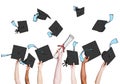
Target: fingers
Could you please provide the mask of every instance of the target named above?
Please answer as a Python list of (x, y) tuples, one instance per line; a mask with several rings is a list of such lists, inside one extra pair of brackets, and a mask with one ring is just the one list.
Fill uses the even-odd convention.
[(16, 65), (19, 61), (18, 59), (16, 62)]
[(21, 58), (17, 60), (16, 62), (17, 64), (20, 60), (21, 62)]
[(38, 65), (42, 64), (42, 61), (39, 61)]
[(71, 69), (74, 70), (75, 68), (75, 64), (74, 62), (72, 66), (71, 64)]
[(42, 62), (41, 60), (38, 64), (38, 68), (42, 68), (43, 63)]
[(85, 57), (87, 61), (89, 60), (89, 56), (87, 56)]
[(57, 46), (61, 48), (59, 49), (62, 49), (63, 53), (65, 49), (64, 45), (59, 45)]
[(89, 61), (89, 57), (87, 56), (85, 56), (83, 63), (85, 63)]

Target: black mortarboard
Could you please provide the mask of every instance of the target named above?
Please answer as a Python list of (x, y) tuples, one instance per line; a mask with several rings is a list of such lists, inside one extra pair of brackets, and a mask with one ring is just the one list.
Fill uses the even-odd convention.
[(93, 27), (92, 30), (95, 30), (99, 32), (103, 32), (105, 29), (105, 24), (109, 22), (102, 20), (97, 20), (97, 21)]
[(19, 59), (24, 60), (24, 59), (26, 52), (26, 48), (24, 47), (19, 46), (15, 45), (13, 47), (11, 58), (19, 60)]
[(51, 30), (51, 35), (53, 35), (57, 37), (59, 34), (63, 29), (60, 24), (56, 21), (49, 27), (50, 32)]
[(35, 60), (35, 59), (29, 52), (27, 59), (26, 59), (22, 62), (28, 65), (30, 65), (31, 69), (33, 67)]
[(78, 53), (75, 51), (67, 50), (67, 57), (65, 61), (65, 63), (66, 67), (68, 63), (68, 65), (73, 65), (73, 63), (76, 65), (80, 64), (79, 63)]
[(106, 64), (107, 62), (107, 66), (115, 57), (115, 55), (113, 50), (111, 46), (108, 51), (104, 51), (102, 54), (102, 58), (105, 62)]
[(36, 50), (35, 51), (38, 57), (39, 61), (40, 61), (44, 62), (53, 58), (51, 51), (48, 45), (47, 45), (45, 46), (44, 46)]
[(112, 21), (113, 19), (113, 14), (109, 14), (109, 21), (103, 20), (97, 20), (95, 24), (92, 29), (93, 30), (100, 32), (103, 32), (105, 30), (105, 26), (107, 22), (108, 23)]
[(84, 7), (80, 8), (76, 7), (74, 7), (74, 9), (76, 12), (77, 17), (78, 17), (84, 14)]
[(85, 55), (90, 58), (88, 59), (91, 60), (95, 58), (100, 55), (101, 55), (101, 53), (97, 44), (96, 41), (94, 41), (92, 42), (87, 44), (83, 46), (82, 46), (85, 52)]
[(28, 31), (27, 21), (18, 21), (18, 28), (17, 32), (18, 32), (22, 33)]
[(47, 18), (47, 17), (51, 19), (49, 15), (48, 14), (44, 12), (39, 9), (37, 9), (37, 11), (39, 14), (38, 18), (44, 20)]
[(10, 22), (13, 23), (11, 24), (19, 29), (17, 29), (15, 31), (16, 33), (20, 32), (21, 33), (29, 31), (28, 30), (28, 28), (27, 21), (18, 21), (18, 27), (14, 20)]

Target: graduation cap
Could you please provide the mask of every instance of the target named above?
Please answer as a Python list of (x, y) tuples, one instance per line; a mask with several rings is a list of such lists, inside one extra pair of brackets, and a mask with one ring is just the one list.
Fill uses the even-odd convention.
[(29, 31), (28, 30), (28, 28), (27, 21), (18, 21), (18, 27), (14, 20), (11, 22), (13, 26), (17, 27), (18, 29), (15, 30), (16, 33), (20, 32), (21, 33)]
[(47, 33), (49, 37), (53, 37), (51, 36), (53, 35), (57, 37), (63, 29), (61, 25), (56, 21), (49, 27), (49, 30), (52, 31)]
[(67, 50), (67, 57), (65, 61), (65, 63), (66, 67), (68, 63), (68, 65), (73, 65), (74, 62), (75, 65), (79, 65), (79, 62), (78, 55), (77, 51), (75, 51)]
[(44, 62), (49, 60), (53, 58), (51, 51), (48, 45), (44, 46), (36, 50), (35, 51), (38, 57), (39, 61), (40, 61)]
[(35, 60), (35, 59), (29, 52), (27, 59), (26, 59), (22, 62), (28, 65), (30, 65), (31, 69), (33, 67)]
[(102, 54), (102, 59), (103, 59), (106, 64), (107, 62), (107, 65), (111, 63), (110, 62), (115, 58), (115, 56), (114, 52), (111, 46), (108, 51), (104, 51)]
[(78, 17), (84, 14), (84, 10), (85, 8), (84, 7), (80, 8), (79, 8), (75, 6), (73, 8), (75, 9), (73, 10), (77, 12), (76, 13), (77, 17)]
[(115, 55), (113, 50), (111, 46), (114, 44), (118, 43), (118, 42), (117, 38), (113, 38), (115, 39), (112, 39), (109, 45), (109, 50), (108, 51), (104, 51), (102, 54), (102, 58), (105, 62), (106, 64), (107, 62), (107, 66), (115, 57)]
[(39, 9), (37, 9), (38, 14), (37, 12), (33, 17), (33, 21), (36, 22), (38, 18), (42, 20), (46, 20), (47, 17), (51, 19), (51, 17), (46, 13)]
[(78, 43), (79, 42), (74, 41), (72, 45), (73, 47), (73, 51), (69, 50), (67, 50), (67, 57), (63, 64), (65, 65), (63, 66), (67, 66), (67, 63), (69, 65), (73, 65), (73, 63), (76, 65), (80, 64), (79, 63), (78, 54), (76, 50), (75, 52), (75, 48)]
[(96, 41), (93, 41), (81, 47), (85, 50), (81, 52), (84, 52), (85, 54), (85, 56), (89, 57), (89, 60), (91, 60), (95, 58), (100, 55), (101, 55), (101, 53), (97, 44)]
[(26, 52), (26, 48), (24, 47), (19, 46), (15, 45), (13, 45), (13, 48), (11, 56), (12, 59), (15, 59), (20, 60), (18, 59), (24, 60), (24, 59)]
[(110, 17), (109, 21), (103, 20), (97, 20), (95, 24), (92, 29), (93, 30), (100, 32), (102, 32), (106, 29), (105, 28), (106, 23), (108, 23), (112, 21), (113, 19), (113, 14), (110, 14), (109, 17)]

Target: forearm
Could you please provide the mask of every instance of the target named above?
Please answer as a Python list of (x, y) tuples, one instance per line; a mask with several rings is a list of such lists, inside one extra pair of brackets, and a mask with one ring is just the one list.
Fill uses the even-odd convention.
[(61, 69), (62, 59), (58, 59), (55, 71), (54, 77), (53, 84), (60, 84), (61, 82), (61, 76), (62, 78), (61, 73)]
[(75, 70), (71, 70), (71, 84), (77, 84), (77, 81), (75, 75)]
[(14, 79), (16, 84), (21, 84), (19, 78), (19, 65), (17, 63), (15, 66)]
[(97, 75), (95, 82), (95, 84), (100, 84), (101, 77), (104, 70), (104, 68), (101, 68)]
[(38, 69), (38, 75), (37, 80), (37, 84), (43, 84), (42, 73), (40, 69)]
[(81, 70), (81, 83), (83, 84), (87, 84), (86, 79), (86, 74), (85, 63), (82, 63)]
[(25, 78), (25, 82), (26, 84), (30, 84), (29, 79), (29, 72), (30, 71), (26, 70)]

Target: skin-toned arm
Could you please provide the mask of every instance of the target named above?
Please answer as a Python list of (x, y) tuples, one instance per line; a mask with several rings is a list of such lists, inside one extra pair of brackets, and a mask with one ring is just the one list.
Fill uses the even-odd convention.
[(19, 77), (19, 61), (17, 59), (15, 66), (14, 76), (15, 84), (21, 84)]
[(85, 63), (89, 61), (87, 60), (90, 58), (85, 57), (83, 63), (82, 61), (81, 70), (81, 84), (87, 84), (86, 78), (87, 79), (85, 66)]
[(54, 77), (53, 84), (61, 84), (62, 75), (61, 72), (62, 60), (63, 51), (60, 52), (58, 49), (58, 55), (56, 67)]
[(30, 84), (29, 77), (29, 71), (30, 67), (31, 66), (27, 65), (25, 76), (25, 84)]
[(71, 64), (71, 84), (77, 84), (77, 82), (75, 74), (75, 66), (74, 62), (72, 66)]
[(37, 80), (37, 84), (43, 84), (42, 73), (41, 69), (42, 69), (43, 64), (42, 61), (38, 63), (38, 71)]
[(95, 82), (95, 84), (100, 84), (101, 77), (104, 70), (107, 65), (106, 63), (103, 63), (97, 75)]

